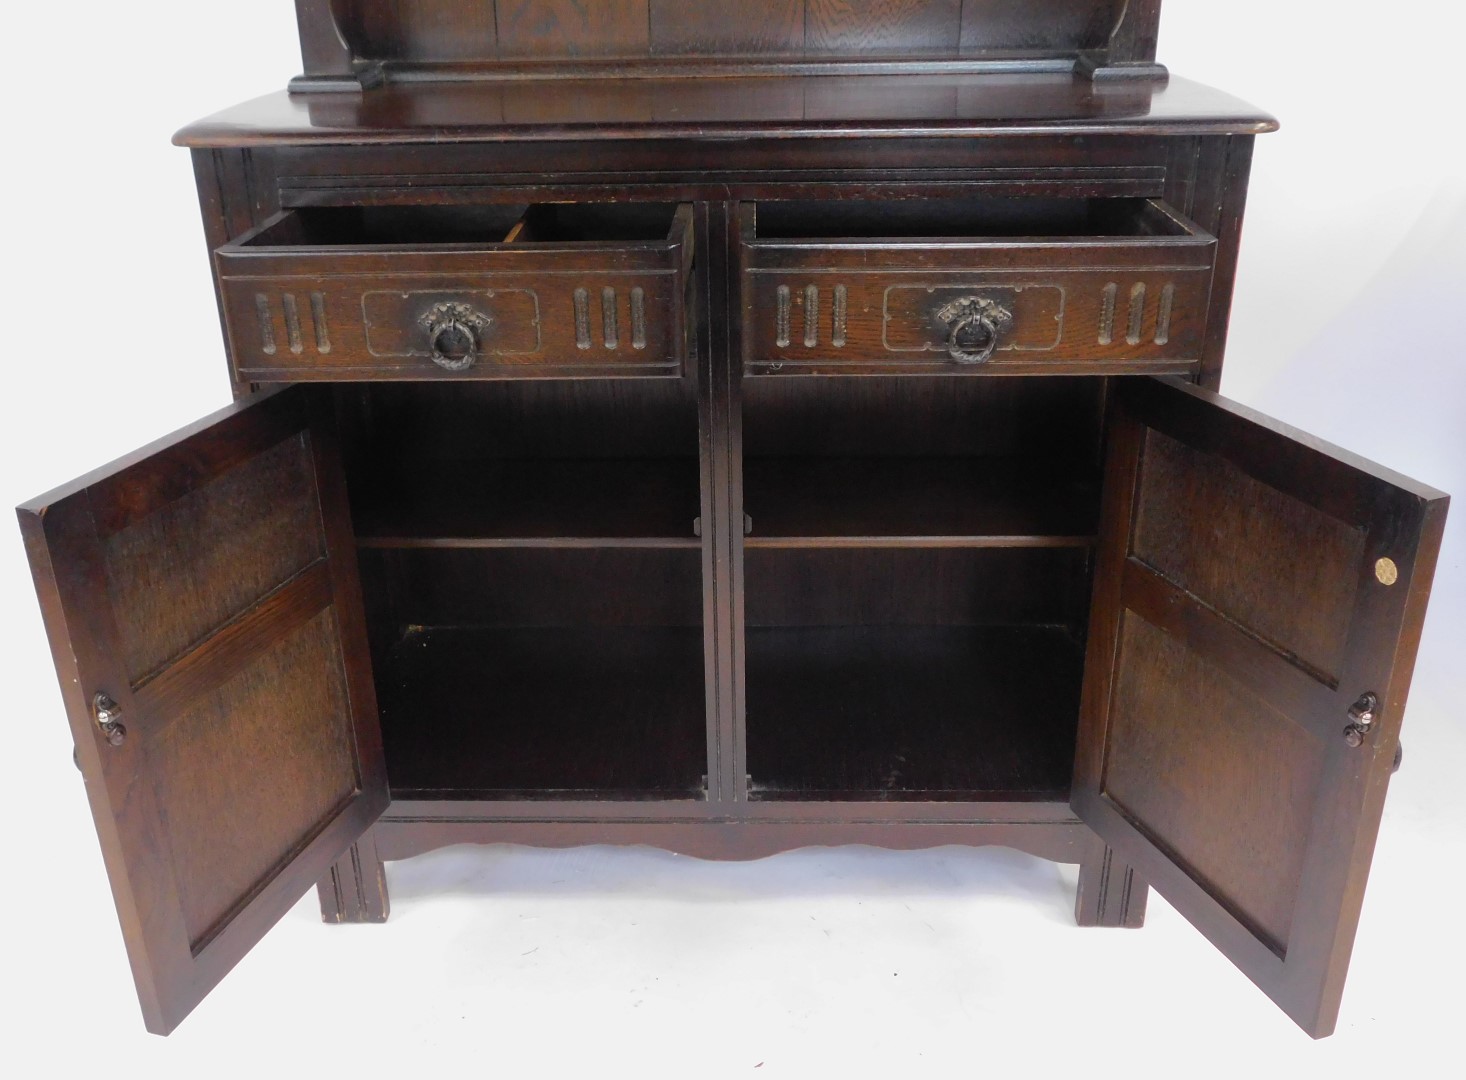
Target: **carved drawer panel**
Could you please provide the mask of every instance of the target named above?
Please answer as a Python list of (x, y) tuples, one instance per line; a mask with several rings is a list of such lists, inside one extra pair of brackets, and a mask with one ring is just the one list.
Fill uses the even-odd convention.
[(749, 374), (1071, 372), (1102, 374), (1190, 371), (1202, 357), (1216, 240), (1159, 201), (1138, 199), (983, 199), (858, 203), (766, 203), (742, 207), (745, 365)]
[(240, 380), (268, 382), (304, 380), (679, 376), (683, 369), (692, 244), (690, 207), (642, 204), (571, 204), (533, 206), (332, 208), (287, 210), (215, 253), (233, 371)]

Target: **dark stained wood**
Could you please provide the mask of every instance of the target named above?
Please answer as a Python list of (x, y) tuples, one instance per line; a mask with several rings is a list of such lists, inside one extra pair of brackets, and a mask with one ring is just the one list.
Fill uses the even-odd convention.
[(1033, 625), (1070, 627), (1077, 633), (1084, 625), (1089, 579), (1089, 551), (1079, 547), (1025, 547), (967, 548), (955, 546), (912, 547), (896, 545), (813, 547), (768, 547), (749, 545), (745, 547), (745, 605), (748, 626), (818, 626)]
[(499, 55), (508, 58), (563, 58), (642, 56), (649, 50), (648, 0), (496, 0)]
[(1074, 2), (1070, 0), (963, 0), (961, 7), (961, 50), (964, 55), (1018, 56), (1064, 55), (1077, 50), (1082, 52), (1103, 46), (1115, 22), (1117, 9), (1124, 9), (1124, 4)]
[(612, 629), (621, 626), (699, 626), (702, 608), (701, 552), (694, 548), (676, 547), (601, 545), (559, 548), (527, 546), (470, 548), (364, 548), (358, 556), (369, 577), (368, 600), (377, 606), (378, 616), (399, 633), (406, 626), (484, 626), (504, 628), (519, 626), (596, 626)]
[[(1357, 599), (1358, 581), (1354, 575), (1340, 574), (1337, 567), (1359, 564), (1367, 538), (1362, 529), (1318, 512), (1299, 499), (1263, 484), (1223, 459), (1207, 455), (1170, 436), (1149, 431), (1142, 451), (1145, 463), (1132, 542), (1133, 556), (1188, 592), (1201, 597), (1221, 615), (1243, 625), (1328, 682), (1336, 681), (1347, 645), (1349, 618)], [(1265, 577), (1257, 574), (1254, 562), (1258, 550), (1271, 552)], [(1280, 605), (1279, 596), (1310, 598), (1309, 605)]]
[(291, 81), (291, 92), (316, 92), (357, 93), (367, 86), (380, 85), (380, 72), (357, 60), (355, 48), (345, 35), (343, 26), (338, 19), (339, 0), (296, 0), (297, 18), (304, 73)]
[(333, 6), (341, 11), (342, 28), (354, 51), (364, 59), (380, 61), (412, 60), (427, 57), (450, 62), (466, 61), (495, 56), (498, 52), (497, 5), (493, 0), (415, 0), (405, 3), (400, 0), (335, 0)]
[(347, 453), (354, 490), (361, 488), (369, 476), (387, 475), (389, 470), (446, 471), (463, 460), (555, 460), (568, 462), (598, 460), (693, 458), (697, 454), (699, 396), (693, 379), (647, 381), (595, 380), (532, 380), (473, 383), (410, 382), (345, 384), (334, 387), (348, 445)]
[(1088, 547), (1093, 541), (1098, 503), (1098, 485), (1085, 476), (1023, 460), (904, 457), (874, 458), (780, 458), (745, 458), (745, 507), (753, 522), (744, 548), (865, 546), (968, 547)]
[(116, 610), (123, 662), (135, 685), (150, 679), (161, 667), (176, 665), (210, 633), (322, 558), (324, 551), (319, 504), (306, 443), (298, 433), (217, 476), (190, 476), (191, 491), (147, 510), (135, 502), (128, 526), (102, 540), (102, 552)]
[[(1068, 74), (985, 75), (940, 73), (904, 75), (779, 75), (713, 81), (686, 75), (657, 80), (568, 78), (456, 84), (400, 83), (363, 95), (265, 96), (186, 126), (174, 139), (188, 147), (229, 147), (313, 143), (435, 144), (445, 142), (550, 141), (562, 136), (609, 143), (623, 138), (702, 139), (713, 133), (727, 138), (856, 138), (890, 134), (906, 139), (928, 134), (988, 139), (1005, 135), (1142, 135), (1255, 134), (1277, 129), (1273, 117), (1226, 94), (1180, 79), (1100, 94)], [(534, 114), (511, 120), (505, 100), (533, 102)]]
[[(294, 531), (303, 531), (317, 567), (331, 566), (344, 524), (343, 481), (320, 409), (302, 392), (276, 394), (248, 407), (235, 406), (126, 460), (24, 505), (19, 511), (72, 725), (148, 1028), (169, 1032), (388, 804), (373, 687), (365, 675), (363, 625), (354, 603), (358, 586), (350, 556), (324, 593), (318, 570), (295, 574)], [(248, 519), (261, 512), (262, 494), (250, 473), (264, 461), (283, 505), (303, 492), (313, 513), (281, 535), (253, 533), (253, 544), (224, 565), (213, 561), (215, 514), (243, 506)], [(153, 629), (136, 623), (139, 577), (182, 582), (198, 592), (195, 610), (173, 626), (203, 643), (174, 656), (172, 628), (141, 649), (130, 638)], [(120, 705), (125, 738), (113, 746), (92, 719), (93, 698), (102, 692)], [(125, 551), (108, 566), (108, 544)]]
[[(1073, 793), (1074, 808), (1116, 852), (1157, 888), (1304, 1029), (1316, 1037), (1332, 1032), (1372, 852), (1447, 503), (1445, 496), (1183, 383), (1148, 381), (1120, 386), (1116, 397)], [(1345, 740), (1351, 707), (1368, 691), (1381, 702), (1361, 746)], [(1202, 523), (1213, 541), (1206, 549), (1167, 533)], [(1332, 611), (1344, 625), (1323, 629), (1311, 616)], [(1227, 523), (1245, 501), (1248, 522)]]
[(1124, 3), (1119, 0), (832, 0), (766, 0), (720, 4), (699, 0), (418, 0), (410, 4), (381, 0), (297, 0), (306, 76), (291, 85), (297, 91), (360, 88), (362, 69), (384, 61), (392, 72), (424, 73), (448, 66), (459, 77), (499, 72), (517, 60), (544, 63), (618, 58), (640, 61), (669, 56), (740, 58), (788, 63), (813, 56), (848, 61), (882, 57), (966, 57), (1026, 64), (1153, 60), (1159, 3)]
[[(389, 910), (383, 862), (455, 842), (650, 843), (713, 858), (748, 858), (814, 844), (1000, 844), (1080, 865), (1075, 917), (1084, 926), (1139, 926), (1151, 879), (1312, 1032), (1324, 1031), (1337, 1004), (1445, 507), (1434, 494), (1200, 393), (1122, 375), (1174, 371), (1214, 388), (1220, 377), (1254, 136), (1277, 125), (1254, 107), (1179, 79), (1154, 62), (1160, 0), (416, 0), (298, 0), (304, 76), (278, 93), (187, 128), (237, 398), (277, 381), (329, 382), (263, 399), (90, 478), (23, 522), (146, 1016), (156, 1029), (173, 1025), (315, 877), (328, 922), (381, 922)], [(949, 358), (950, 312), (1010, 306), (993, 360), (969, 371)], [(1347, 709), (1367, 684), (1381, 696), (1378, 722), (1344, 740)], [(89, 717), (97, 686), (117, 695), (124, 732)], [(482, 356), (459, 368), (469, 326)]]
[(1079, 478), (1099, 473), (1107, 380), (1101, 378), (979, 379), (872, 377), (857, 378), (747, 379), (742, 385), (745, 458), (854, 458), (915, 457), (1021, 461)]
[(313, 618), (331, 602), (331, 585), (328, 567), (322, 559), (295, 576), (151, 676), (134, 684), (135, 697), (145, 716), (175, 717), (201, 694), (223, 684), (255, 664), (273, 644)]
[(507, 460), (468, 460), (446, 472), (419, 471), (374, 474), (356, 504), (355, 520), (359, 543), (368, 547), (612, 546), (703, 547), (693, 528), (701, 512), (697, 460), (690, 457), (681, 459)]
[(1136, 874), (1134, 868), (1121, 860), (1114, 851), (1092, 834), (1088, 839), (1089, 855), (1081, 862), (1076, 896), (1075, 917), (1079, 926), (1138, 928), (1144, 925), (1149, 888)]
[(702, 633), (699, 628), (520, 627), (509, 629), (431, 628), (410, 630), (382, 661), (378, 672), (389, 777), (394, 798), (610, 799), (701, 798), (706, 770)]
[(323, 921), (330, 923), (383, 923), (390, 913), (390, 901), (387, 889), (384, 864), (378, 852), (375, 829), (371, 830), (347, 850), (318, 885), (318, 896), (321, 904)]
[(742, 701), (744, 640), (742, 631), (743, 569), (738, 546), (745, 527), (740, 494), (741, 450), (738, 433), (741, 416), (738, 394), (740, 370), (736, 320), (714, 317), (712, 312), (733, 310), (738, 292), (738, 252), (735, 208), (727, 201), (699, 206), (696, 236), (700, 251), (698, 292), (707, 314), (696, 342), (702, 361), (700, 374), (708, 391), (700, 411), (701, 435), (708, 443), (704, 453), (704, 534), (710, 541), (704, 556), (704, 627), (708, 670), (719, 676), (709, 695), (708, 760), (708, 798), (722, 806), (747, 802), (746, 744), (742, 732)]
[(753, 799), (824, 800), (1058, 800), (1066, 797), (1071, 772), (1082, 653), (1060, 629), (1022, 627), (803, 627), (751, 629), (748, 634), (747, 683), (748, 759)]
[[(1094, 836), (1081, 824), (1057, 820), (1044, 813), (1044, 803), (905, 803), (813, 804), (814, 815), (800, 815), (795, 804), (777, 801), (745, 804), (747, 819), (735, 822), (687, 815), (688, 801), (674, 804), (678, 813), (650, 820), (633, 816), (626, 808), (642, 811), (657, 804), (627, 803), (531, 803), (536, 813), (533, 820), (494, 817), (480, 804), (457, 803), (453, 816), (417, 816), (420, 803), (404, 801), (393, 804), (398, 816), (385, 820), (376, 828), (380, 853), (389, 860), (406, 858), (458, 843), (515, 843), (554, 848), (598, 844), (646, 844), (702, 859), (750, 860), (800, 848), (846, 844), (872, 844), (891, 849), (921, 849), (944, 845), (1000, 845), (1059, 862), (1080, 862)], [(949, 817), (933, 812), (934, 808), (951, 808)], [(599, 820), (586, 822), (585, 813), (593, 813)]]
[(661, 56), (722, 56), (799, 55), (805, 49), (806, 0), (741, 0), (737, 4), (723, 0), (650, 0), (650, 53)]
[[(1121, 373), (1154, 370), (1188, 371), (1201, 359), (1216, 241), (1165, 205), (1151, 200), (989, 199), (850, 204), (765, 203), (745, 208), (744, 235), (750, 302), (745, 305), (746, 360), (753, 374), (848, 373), (908, 370), (976, 375), (998, 372)], [(954, 306), (978, 300), (998, 305), (1006, 315), (987, 362), (958, 363), (952, 356)]]
[[(518, 213), (491, 206), (487, 215), (470, 211), (424, 212), (421, 208), (287, 211), (216, 253), (230, 352), (239, 379), (282, 381), (372, 379), (488, 379), (525, 376), (628, 375), (676, 377), (684, 362), (686, 273), (691, 257), (691, 209), (668, 207), (582, 207), (570, 213), (549, 208), (507, 242)], [(437, 349), (434, 326), (446, 304), (477, 318), (465, 365), (449, 367)]]
[(807, 22), (807, 48), (813, 53), (893, 54), (956, 53), (960, 41), (962, 0), (806, 0)]
[(1205, 198), (1194, 200), (1194, 211), (1203, 214), (1206, 228), (1219, 238), (1218, 254), (1214, 269), (1207, 335), (1198, 383), (1212, 390), (1219, 390), (1227, 330), (1229, 322), (1254, 141), (1251, 136), (1229, 136), (1203, 141), (1206, 173)]

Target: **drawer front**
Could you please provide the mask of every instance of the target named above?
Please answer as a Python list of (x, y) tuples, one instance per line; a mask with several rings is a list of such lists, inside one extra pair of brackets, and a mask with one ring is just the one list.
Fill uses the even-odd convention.
[(1216, 241), (1197, 230), (1184, 236), (1056, 240), (831, 242), (746, 239), (743, 250), (745, 367), (749, 374), (1002, 373), (1042, 372), (1071, 373), (1185, 372), (1201, 361)]
[(455, 246), (447, 251), (406, 248), (287, 250), (230, 245), (216, 253), (221, 295), (233, 369), (240, 380), (266, 381), (678, 376), (683, 372), (691, 236), (658, 243)]

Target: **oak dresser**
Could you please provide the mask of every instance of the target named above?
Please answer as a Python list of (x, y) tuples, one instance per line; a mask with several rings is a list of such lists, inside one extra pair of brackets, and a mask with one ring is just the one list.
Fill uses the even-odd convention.
[(305, 73), (282, 91), (187, 127), (236, 404), (19, 510), (147, 1028), (168, 1033), (312, 884), (328, 921), (380, 922), (389, 912), (384, 863), (460, 842), (651, 844), (706, 858), (752, 858), (811, 844), (1002, 845), (1081, 867), (1075, 916), (1082, 925), (1139, 927), (1153, 885), (1309, 1034), (1333, 1030), (1445, 516), (1445, 496), (1217, 396), (1253, 141), (1276, 124), (1246, 103), (1169, 75), (1154, 59), (1160, 0), (417, 0), (297, 0)]

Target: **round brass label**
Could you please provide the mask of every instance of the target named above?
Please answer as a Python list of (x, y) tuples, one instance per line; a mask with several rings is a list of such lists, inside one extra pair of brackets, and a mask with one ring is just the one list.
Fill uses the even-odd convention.
[(1375, 574), (1379, 582), (1387, 586), (1392, 585), (1398, 580), (1399, 574), (1398, 569), (1394, 561), (1387, 557), (1378, 559), (1375, 565)]

